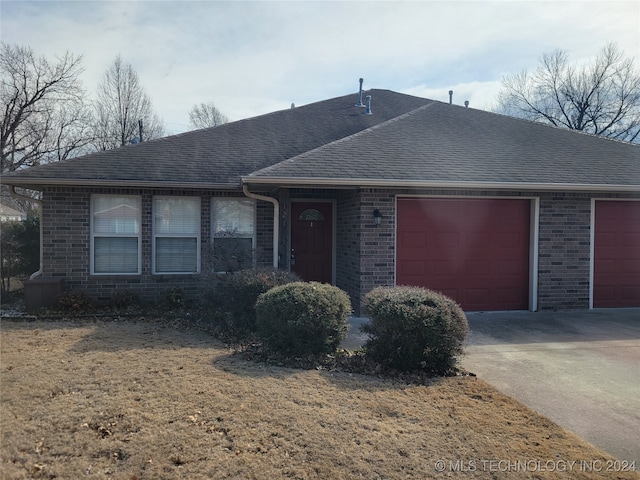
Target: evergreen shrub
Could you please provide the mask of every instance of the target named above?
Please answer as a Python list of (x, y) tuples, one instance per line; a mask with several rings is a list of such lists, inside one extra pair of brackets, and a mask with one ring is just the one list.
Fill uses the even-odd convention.
[(463, 353), (462, 345), (468, 331), (468, 324), (465, 314), (456, 302), (443, 294), (423, 288), (403, 287), (377, 287), (365, 296), (364, 303), (366, 311), (371, 318), (371, 323), (364, 325), (361, 329), (370, 336), (364, 347), (367, 355), (380, 364), (403, 371), (419, 370), (432, 374), (445, 375), (454, 368), (457, 356)]
[(350, 299), (344, 291), (331, 285), (314, 282), (295, 282), (274, 288), (260, 296), (256, 304), (257, 322), (257, 333), (266, 348), (275, 352), (293, 356), (312, 355), (335, 352), (347, 333), (349, 316), (352, 312)]

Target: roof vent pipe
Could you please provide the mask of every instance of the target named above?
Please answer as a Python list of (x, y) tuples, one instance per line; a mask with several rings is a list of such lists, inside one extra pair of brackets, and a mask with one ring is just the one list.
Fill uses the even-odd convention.
[(366, 109), (365, 114), (371, 115), (372, 114), (371, 107), (371, 95), (367, 95), (369, 96), (366, 96)]
[(358, 107), (362, 107), (366, 106), (362, 103), (362, 94), (363, 78), (360, 78), (359, 81), (359, 88), (358, 101), (355, 106)]
[(449, 104), (452, 104), (453, 90), (449, 90)]
[(464, 102), (465, 108), (468, 108), (469, 104), (469, 101), (467, 100)]

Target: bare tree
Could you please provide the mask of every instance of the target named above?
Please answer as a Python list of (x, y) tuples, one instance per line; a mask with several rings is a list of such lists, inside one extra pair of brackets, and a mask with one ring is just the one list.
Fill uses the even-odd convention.
[(2, 43), (0, 47), (0, 98), (2, 113), (0, 128), (1, 171), (6, 172), (66, 158), (82, 153), (91, 140), (90, 112), (85, 103), (85, 94), (78, 76), (82, 73), (81, 58), (68, 53), (51, 62), (44, 57), (37, 57), (29, 47), (13, 46)]
[(189, 113), (190, 125), (195, 129), (207, 128), (217, 126), (228, 122), (229, 121), (228, 117), (221, 112), (212, 101), (207, 103), (201, 103), (193, 106)]
[[(141, 84), (138, 75), (130, 64), (124, 62), (119, 55), (105, 74), (98, 88), (97, 99), (95, 104), (96, 114), (96, 146), (100, 151), (119, 147), (136, 140), (140, 141), (158, 138), (164, 136), (164, 128), (161, 120), (153, 110), (151, 101)], [(143, 138), (139, 138), (141, 129)], [(143, 128), (140, 128), (140, 121)]]
[(559, 50), (543, 55), (537, 70), (531, 74), (527, 70), (503, 78), (496, 111), (510, 115), (625, 141), (636, 142), (640, 139), (640, 77), (632, 58), (626, 58), (615, 44), (608, 44), (602, 49), (597, 57), (587, 65), (579, 66), (570, 63), (566, 52)]

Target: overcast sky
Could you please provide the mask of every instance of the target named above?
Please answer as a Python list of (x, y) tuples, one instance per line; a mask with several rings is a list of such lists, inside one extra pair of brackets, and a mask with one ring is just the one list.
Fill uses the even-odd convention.
[(85, 88), (93, 94), (100, 79), (118, 54), (133, 66), (170, 134), (188, 130), (188, 112), (195, 103), (213, 101), (232, 121), (342, 95), (358, 92), (358, 78), (364, 77), (364, 88), (382, 88), (448, 102), (448, 90), (454, 90), (454, 103), (462, 104), (469, 99), (471, 108), (491, 109), (503, 75), (536, 67), (542, 53), (564, 48), (575, 62), (593, 58), (605, 43), (614, 42), (640, 65), (640, 2), (634, 1), (392, 1), (317, 2), (297, 1), (21, 1), (1, 0), (0, 6), (2, 42), (29, 46), (37, 53), (52, 58), (67, 51), (83, 56)]

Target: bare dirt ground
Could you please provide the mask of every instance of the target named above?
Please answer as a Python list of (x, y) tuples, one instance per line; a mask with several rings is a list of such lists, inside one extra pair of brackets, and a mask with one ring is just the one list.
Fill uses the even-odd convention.
[(635, 472), (623, 472), (625, 466), (473, 376), (434, 379), (429, 385), (412, 385), (361, 375), (323, 370), (299, 370), (270, 366), (243, 359), (205, 332), (179, 330), (157, 322), (76, 320), (72, 321), (3, 321), (1, 328), (0, 400), (1, 412), (0, 477), (4, 479), (41, 478), (73, 479), (86, 478), (128, 479), (307, 479), (492, 478), (639, 478)]

